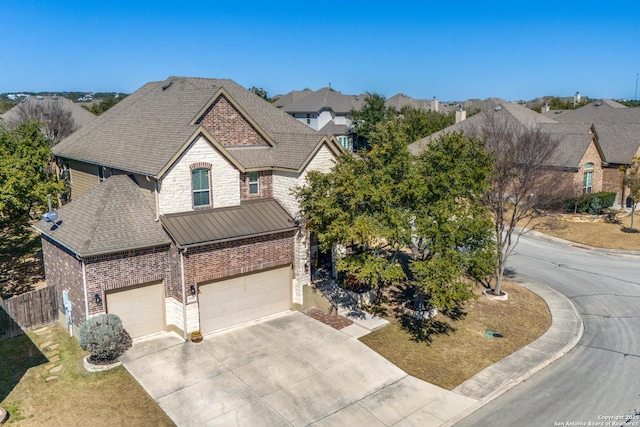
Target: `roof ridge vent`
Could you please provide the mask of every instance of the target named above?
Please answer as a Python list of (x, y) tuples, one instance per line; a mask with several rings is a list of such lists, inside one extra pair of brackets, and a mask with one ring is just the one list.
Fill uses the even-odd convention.
[(172, 81), (170, 80), (162, 86), (162, 89), (163, 91), (167, 89), (172, 85)]

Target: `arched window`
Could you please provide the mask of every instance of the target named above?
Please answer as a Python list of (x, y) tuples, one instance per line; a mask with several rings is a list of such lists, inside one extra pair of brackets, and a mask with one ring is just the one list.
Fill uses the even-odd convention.
[(195, 207), (205, 207), (211, 205), (210, 188), (209, 169), (205, 168), (197, 168), (192, 170), (192, 183), (193, 205)]
[(590, 194), (592, 191), (593, 180), (593, 176), (594, 164), (592, 163), (586, 163), (583, 169), (583, 194)]

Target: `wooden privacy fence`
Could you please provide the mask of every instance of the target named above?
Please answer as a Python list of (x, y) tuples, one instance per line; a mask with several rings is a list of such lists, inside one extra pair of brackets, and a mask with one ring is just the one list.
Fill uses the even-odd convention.
[(36, 328), (54, 322), (58, 320), (58, 309), (56, 288), (53, 286), (44, 288), (23, 294), (4, 300), (0, 299), (0, 340), (17, 336), (22, 334), (31, 329)]

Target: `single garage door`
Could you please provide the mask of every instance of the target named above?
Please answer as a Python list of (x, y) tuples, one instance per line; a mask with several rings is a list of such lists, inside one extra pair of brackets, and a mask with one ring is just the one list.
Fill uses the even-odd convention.
[(200, 285), (199, 290), (200, 329), (204, 332), (210, 332), (273, 314), (279, 313), (290, 309), (291, 277), (291, 266), (264, 271), (220, 281), (207, 283)]
[(161, 281), (109, 293), (106, 296), (107, 304), (106, 308), (108, 313), (112, 313), (118, 315), (121, 319), (125, 328), (132, 338), (136, 338), (164, 330), (164, 286)]

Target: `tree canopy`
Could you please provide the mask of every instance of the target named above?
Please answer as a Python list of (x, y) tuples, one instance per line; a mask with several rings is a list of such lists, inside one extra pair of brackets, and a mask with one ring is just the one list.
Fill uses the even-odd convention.
[(19, 227), (26, 224), (34, 207), (46, 205), (47, 193), (56, 195), (64, 191), (64, 185), (51, 168), (52, 155), (50, 147), (50, 141), (42, 131), (40, 123), (34, 119), (19, 124), (8, 130), (0, 126), (0, 221)]
[(489, 254), (493, 254), (491, 235), (491, 222), (486, 209), (478, 202), (487, 187), (491, 164), (481, 141), (467, 138), (460, 134), (447, 135), (432, 144), (416, 159), (408, 150), (408, 138), (397, 116), (380, 123), (369, 133), (370, 149), (355, 156), (347, 154), (340, 157), (330, 173), (310, 172), (307, 177), (307, 184), (296, 192), (311, 231), (317, 234), (321, 247), (326, 250), (336, 245), (352, 248), (338, 263), (337, 269), (375, 287), (401, 282), (408, 277), (398, 261), (401, 250), (413, 248), (414, 258), (410, 267), (420, 289), (440, 308), (449, 309), (471, 297), (470, 285), (463, 279), (469, 272), (483, 278), (487, 271), (493, 271)]

